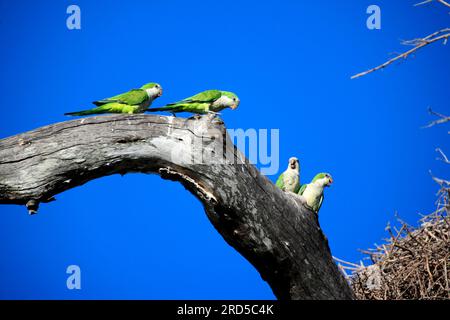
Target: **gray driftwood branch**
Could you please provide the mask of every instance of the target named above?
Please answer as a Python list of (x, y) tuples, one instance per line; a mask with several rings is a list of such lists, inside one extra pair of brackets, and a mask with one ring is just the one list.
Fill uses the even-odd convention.
[(231, 142), (221, 121), (206, 116), (196, 120), (190, 119), (148, 115), (112, 115), (79, 119), (55, 124), (0, 140), (0, 204), (26, 205), (33, 214), (38, 208), (39, 203), (51, 201), (56, 194), (103, 176), (132, 172), (155, 173), (166, 179), (178, 181), (201, 201), (210, 221), (227, 242), (251, 262), (279, 299), (350, 299), (354, 297), (346, 281), (333, 261), (326, 239), (321, 230), (316, 216), (301, 204), (296, 195), (284, 193), (257, 170)]

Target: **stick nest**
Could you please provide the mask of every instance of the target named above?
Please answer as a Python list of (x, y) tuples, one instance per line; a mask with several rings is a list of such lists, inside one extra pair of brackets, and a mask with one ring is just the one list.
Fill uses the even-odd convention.
[(378, 245), (373, 249), (363, 251), (371, 260), (373, 264), (368, 266), (354, 264), (337, 259), (339, 266), (346, 276), (358, 299), (367, 300), (431, 299), (450, 299), (450, 218), (448, 214), (450, 189), (443, 186), (440, 192), (437, 209), (434, 213), (421, 218), (419, 227), (413, 227), (400, 220), (400, 227), (386, 226), (390, 236), (383, 245)]

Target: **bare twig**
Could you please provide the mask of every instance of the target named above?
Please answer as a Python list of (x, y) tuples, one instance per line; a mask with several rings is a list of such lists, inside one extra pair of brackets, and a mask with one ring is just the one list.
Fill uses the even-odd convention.
[(360, 265), (346, 261), (333, 256), (333, 259), (340, 263), (343, 263), (347, 265), (351, 266), (355, 268), (359, 268), (360, 266)]
[(423, 5), (434, 1), (432, 0), (427, 0), (423, 1), (419, 3), (414, 4), (413, 6), (418, 6)]
[(436, 112), (431, 109), (433, 108), (428, 108), (428, 112), (431, 114), (436, 116), (440, 118), (440, 119), (430, 122), (429, 124), (423, 127), (424, 128), (430, 128), (430, 127), (450, 121), (450, 116), (447, 116)]
[[(433, 0), (427, 0), (422, 2), (421, 2), (414, 5), (414, 6), (418, 6), (433, 2)], [(450, 4), (447, 2), (443, 0), (438, 0), (436, 1), (450, 8)]]
[(435, 32), (425, 37), (408, 41), (403, 41), (403, 44), (413, 44), (414, 46), (413, 48), (405, 52), (400, 54), (393, 58), (378, 66), (363, 72), (357, 74), (352, 76), (351, 79), (358, 78), (373, 72), (384, 68), (391, 64), (400, 59), (406, 59), (410, 55), (414, 53), (419, 50), (419, 49), (437, 41), (444, 40), (444, 44), (450, 36), (450, 28), (446, 28)]
[(445, 154), (440, 148), (436, 148), (436, 151), (439, 152), (442, 158), (437, 159), (440, 160), (442, 160), (444, 163), (449, 164), (450, 164), (450, 162), (446, 155)]
[(437, 183), (442, 187), (450, 186), (450, 181), (444, 180), (446, 179), (441, 179), (436, 177), (432, 174), (431, 169), (429, 172), (433, 180)]

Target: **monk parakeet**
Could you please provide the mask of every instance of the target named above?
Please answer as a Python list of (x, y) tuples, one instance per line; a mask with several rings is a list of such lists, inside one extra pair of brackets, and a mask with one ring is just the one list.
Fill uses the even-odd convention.
[(327, 173), (319, 173), (312, 179), (311, 183), (302, 185), (298, 194), (302, 196), (309, 207), (316, 213), (320, 210), (324, 197), (323, 193), (325, 187), (329, 187), (333, 182), (331, 175)]
[(151, 112), (160, 111), (166, 111), (174, 114), (182, 112), (188, 112), (197, 114), (216, 113), (226, 108), (236, 109), (240, 102), (239, 98), (232, 92), (216, 90), (207, 90), (177, 102), (168, 104), (165, 106), (157, 108), (150, 108), (146, 110)]
[(300, 180), (299, 175), (300, 169), (299, 160), (295, 157), (290, 157), (287, 169), (280, 175), (276, 182), (277, 186), (284, 191), (292, 192), (297, 193), (300, 189)]
[(151, 104), (154, 100), (162, 95), (162, 87), (156, 83), (147, 83), (139, 89), (133, 89), (125, 93), (108, 98), (92, 102), (98, 107), (88, 110), (66, 113), (64, 115), (79, 116), (109, 113), (127, 113), (125, 114), (143, 113)]

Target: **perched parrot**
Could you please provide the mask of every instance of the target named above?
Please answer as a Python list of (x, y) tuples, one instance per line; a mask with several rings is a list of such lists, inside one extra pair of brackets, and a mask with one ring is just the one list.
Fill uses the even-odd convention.
[(216, 113), (226, 108), (236, 109), (240, 102), (239, 98), (232, 92), (216, 90), (207, 90), (195, 95), (174, 103), (167, 104), (166, 106), (155, 108), (150, 108), (146, 110), (151, 112), (160, 111), (166, 111), (174, 114), (182, 112), (188, 112), (197, 114)]
[(96, 114), (113, 113), (127, 113), (125, 114), (143, 113), (151, 104), (154, 100), (162, 95), (162, 87), (156, 83), (147, 83), (139, 89), (133, 89), (125, 93), (108, 98), (92, 102), (98, 107), (88, 110), (65, 113), (65, 115), (76, 116), (80, 116)]
[(300, 180), (299, 176), (300, 170), (299, 160), (295, 157), (290, 157), (287, 169), (280, 175), (276, 182), (277, 186), (284, 191), (298, 193), (300, 189)]
[(324, 197), (323, 193), (325, 187), (329, 187), (333, 182), (331, 175), (327, 173), (319, 173), (312, 179), (311, 183), (302, 185), (298, 194), (302, 196), (309, 207), (316, 213), (318, 213), (320, 209), (323, 202)]

